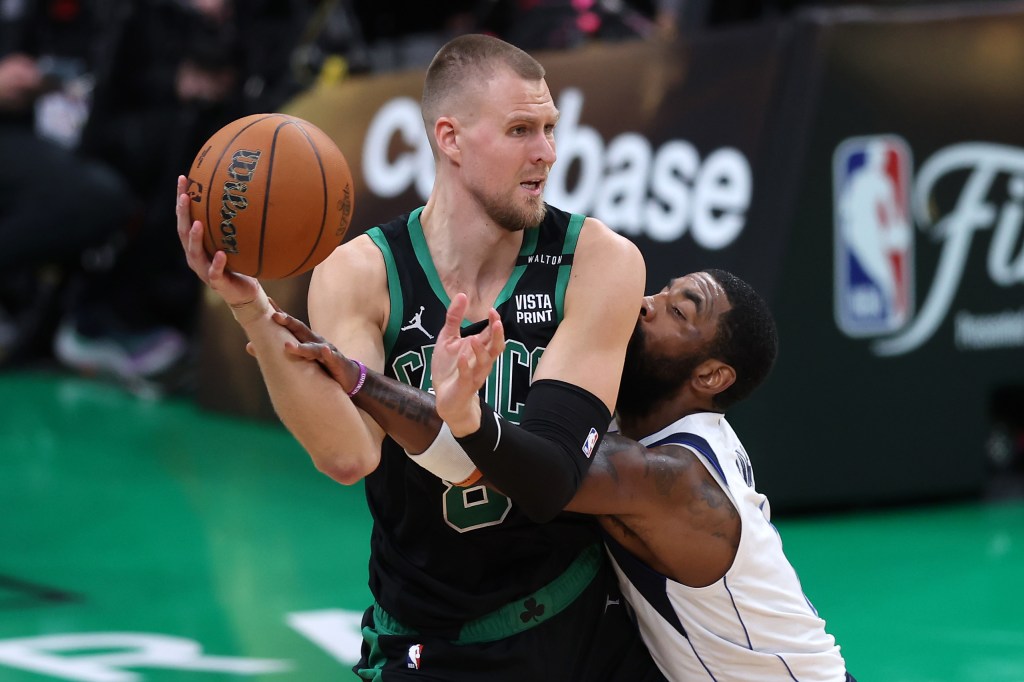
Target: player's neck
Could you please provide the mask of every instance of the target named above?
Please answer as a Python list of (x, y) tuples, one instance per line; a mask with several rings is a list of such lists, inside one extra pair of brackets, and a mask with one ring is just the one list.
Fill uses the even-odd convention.
[(496, 249), (501, 252), (512, 252), (513, 260), (521, 247), (524, 235), (522, 230), (512, 231), (496, 223), (477, 202), (462, 193), (437, 190), (430, 197), (420, 215), (420, 222), (428, 241), (444, 245), (454, 255), (469, 255), (475, 258), (494, 253)]
[(632, 439), (637, 440), (657, 432), (680, 418), (663, 407), (644, 414), (630, 414), (619, 409), (618, 422), (621, 433)]
[(678, 397), (666, 401), (649, 410), (644, 414), (631, 414), (620, 406), (617, 416), (617, 420), (620, 431), (624, 436), (637, 440), (658, 432), (686, 416), (701, 412), (715, 411), (711, 405), (699, 404)]
[(523, 232), (510, 232), (497, 226), (473, 207), (459, 208), (455, 202), (432, 196), (420, 216), (420, 221), (433, 263), (449, 297), (460, 292), (466, 293), (470, 300), (469, 318), (476, 319), (481, 311), (484, 315), (504, 286), (512, 272), (523, 241)]

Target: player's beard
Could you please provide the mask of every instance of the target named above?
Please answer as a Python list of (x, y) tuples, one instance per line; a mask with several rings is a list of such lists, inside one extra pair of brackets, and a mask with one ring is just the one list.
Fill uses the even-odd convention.
[(704, 358), (698, 355), (679, 357), (655, 354), (645, 350), (646, 337), (642, 324), (638, 322), (627, 348), (622, 376), (617, 399), (617, 411), (624, 417), (642, 417), (650, 413), (665, 401), (675, 396)]
[(527, 197), (525, 201), (519, 201), (515, 198), (498, 198), (491, 196), (478, 195), (478, 199), (489, 217), (502, 228), (510, 232), (517, 232), (536, 227), (540, 224), (546, 214), (546, 205), (542, 196), (534, 197)]

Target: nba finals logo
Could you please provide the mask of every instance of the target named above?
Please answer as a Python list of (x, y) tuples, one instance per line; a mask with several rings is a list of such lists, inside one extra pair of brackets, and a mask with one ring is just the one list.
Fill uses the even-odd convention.
[(860, 337), (884, 335), (897, 331), (909, 322), (914, 304), (913, 222), (910, 216), (909, 199), (911, 157), (909, 145), (901, 138), (891, 134), (847, 139), (838, 146), (833, 157), (835, 256), (835, 314), (837, 325), (847, 336)]

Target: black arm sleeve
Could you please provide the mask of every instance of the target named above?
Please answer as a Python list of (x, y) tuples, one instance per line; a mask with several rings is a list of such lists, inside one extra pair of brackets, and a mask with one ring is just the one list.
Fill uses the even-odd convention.
[(591, 458), (610, 423), (611, 415), (602, 401), (591, 393), (572, 384), (555, 380), (539, 380), (532, 385), (524, 410), (522, 423), (517, 426), (499, 418), (492, 408), (482, 401), (481, 427), (475, 432), (457, 440), (487, 479), (517, 503), (532, 521), (541, 522), (551, 520), (569, 503), (579, 487), (591, 463)]

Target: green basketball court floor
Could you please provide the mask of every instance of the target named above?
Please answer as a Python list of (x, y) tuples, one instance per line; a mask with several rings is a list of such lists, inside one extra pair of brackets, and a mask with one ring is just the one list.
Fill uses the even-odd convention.
[[(348, 671), (358, 652), (358, 617), (370, 599), (366, 583), (369, 520), (360, 486), (343, 487), (318, 474), (300, 448), (281, 427), (210, 414), (183, 399), (143, 400), (105, 383), (41, 372), (7, 372), (0, 381), (0, 682), (81, 681), (92, 682), (257, 680), (299, 682), (357, 679)], [(828, 515), (775, 518), (790, 559), (860, 682), (1024, 682), (1024, 501), (935, 505)]]

